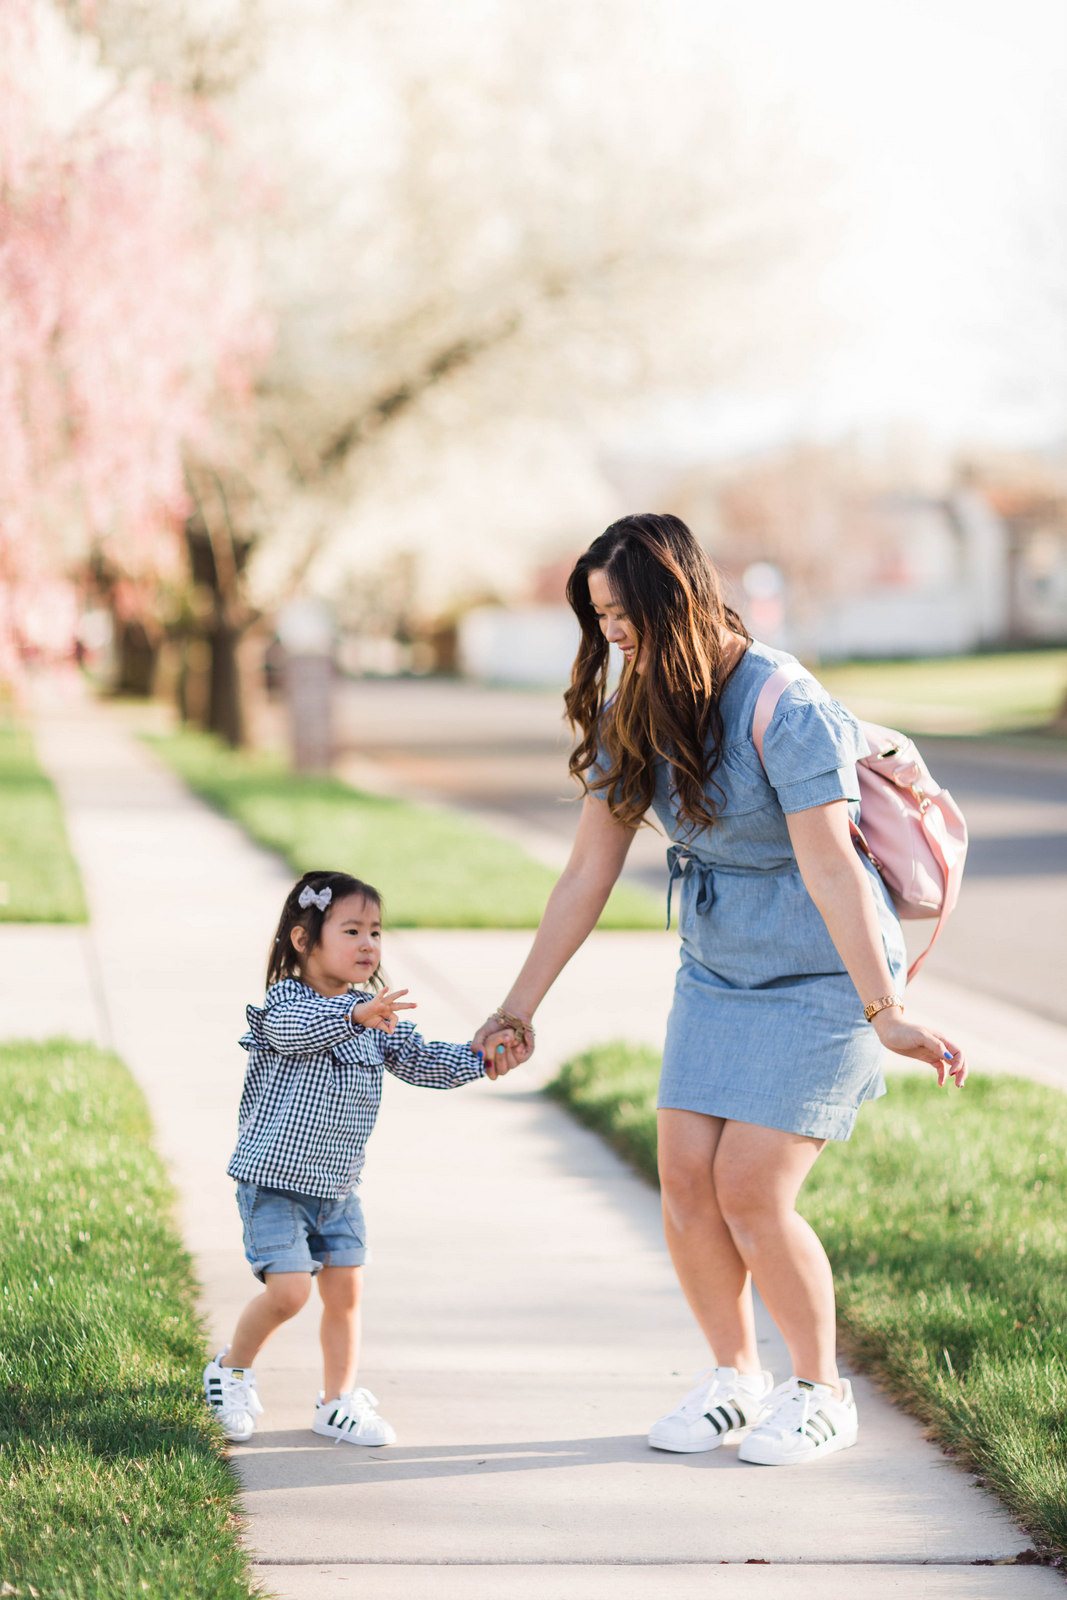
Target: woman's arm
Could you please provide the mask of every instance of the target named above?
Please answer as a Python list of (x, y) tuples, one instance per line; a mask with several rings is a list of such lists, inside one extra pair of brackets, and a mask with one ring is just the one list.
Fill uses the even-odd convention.
[[(887, 962), (870, 882), (850, 836), (847, 802), (842, 800), (786, 815), (791, 842), (807, 890), (818, 909), (858, 993), (862, 1006), (894, 993), (894, 985)], [(901, 1006), (892, 1006), (875, 1013), (872, 1023), (885, 1049), (929, 1063), (937, 1069), (939, 1085), (944, 1083), (947, 1068), (960, 1088), (967, 1074), (963, 1053), (945, 1038), (920, 1025), (905, 1023)]]
[[(559, 973), (594, 928), (622, 868), (635, 831), (616, 822), (606, 801), (588, 795), (585, 799), (571, 856), (551, 893), (529, 955), (503, 1003), (503, 1008), (527, 1023)], [(501, 1070), (528, 1059), (532, 1045), (508, 1045)], [(500, 1020), (491, 1018), (479, 1029), (473, 1040), (474, 1048), (483, 1048), (490, 1035), (500, 1030)]]

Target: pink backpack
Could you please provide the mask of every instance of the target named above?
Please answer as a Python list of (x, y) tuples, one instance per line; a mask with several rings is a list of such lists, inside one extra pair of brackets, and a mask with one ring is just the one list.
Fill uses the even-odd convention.
[[(860, 788), (861, 826), (850, 823), (854, 842), (877, 868), (902, 919), (937, 918), (937, 924), (927, 949), (912, 963), (906, 978), (911, 981), (929, 954), (958, 898), (967, 848), (967, 828), (962, 813), (949, 793), (934, 780), (912, 741), (897, 731), (863, 721), (859, 722), (870, 752), (856, 764)], [(798, 663), (781, 666), (767, 679), (758, 698), (753, 719), (753, 740), (762, 763), (764, 737), (781, 695), (794, 680), (811, 675)]]

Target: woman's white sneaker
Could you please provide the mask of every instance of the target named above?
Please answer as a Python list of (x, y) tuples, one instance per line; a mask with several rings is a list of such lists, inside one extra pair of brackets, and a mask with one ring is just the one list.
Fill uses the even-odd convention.
[(656, 1421), (649, 1430), (648, 1443), (655, 1448), (683, 1453), (712, 1451), (758, 1422), (765, 1412), (767, 1401), (773, 1389), (773, 1376), (765, 1371), (755, 1374), (739, 1374), (733, 1367), (718, 1367), (701, 1374), (701, 1379), (676, 1409)]
[(223, 1367), (220, 1363), (227, 1350), (223, 1351), (205, 1367), (203, 1377), (204, 1393), (208, 1404), (220, 1421), (226, 1438), (233, 1442), (246, 1442), (255, 1431), (257, 1417), (263, 1413), (263, 1407), (258, 1395), (254, 1371), (250, 1368)]
[(858, 1415), (850, 1383), (842, 1381), (843, 1397), (839, 1400), (830, 1386), (792, 1378), (775, 1390), (766, 1415), (740, 1444), (739, 1459), (752, 1463), (776, 1466), (801, 1463), (851, 1447), (858, 1439)]
[(326, 1402), (321, 1391), (312, 1429), (318, 1434), (341, 1441), (364, 1446), (381, 1446), (395, 1443), (397, 1436), (394, 1428), (378, 1414), (375, 1408), (378, 1400), (368, 1389), (362, 1388), (339, 1395), (339, 1399)]

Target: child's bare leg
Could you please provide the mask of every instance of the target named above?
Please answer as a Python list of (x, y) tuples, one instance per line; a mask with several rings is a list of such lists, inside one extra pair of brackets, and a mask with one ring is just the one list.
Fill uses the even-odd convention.
[(301, 1310), (310, 1295), (311, 1274), (306, 1272), (265, 1273), (264, 1290), (247, 1304), (239, 1319), (228, 1353), (220, 1361), (224, 1367), (252, 1367), (261, 1348), (273, 1332)]
[(354, 1388), (358, 1366), (361, 1325), (360, 1309), (363, 1271), (361, 1266), (325, 1266), (318, 1276), (318, 1286), (323, 1305), (321, 1335), (324, 1369), (324, 1394), (327, 1402)]

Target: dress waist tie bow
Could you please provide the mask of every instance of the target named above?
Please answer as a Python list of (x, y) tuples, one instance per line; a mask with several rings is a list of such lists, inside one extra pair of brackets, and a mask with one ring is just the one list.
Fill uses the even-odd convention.
[(695, 910), (698, 915), (709, 913), (715, 901), (714, 870), (710, 864), (695, 855), (685, 845), (673, 844), (668, 848), (667, 859), (669, 870), (667, 898), (667, 912), (666, 929), (670, 929), (672, 895), (675, 882), (684, 875), (698, 884)]

